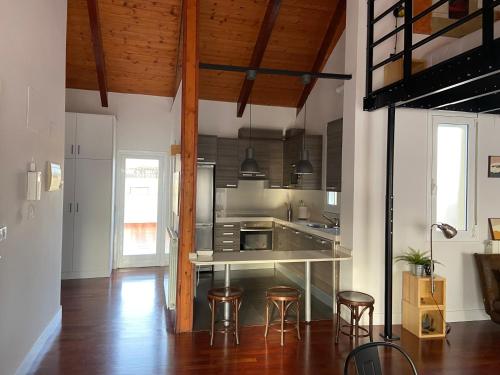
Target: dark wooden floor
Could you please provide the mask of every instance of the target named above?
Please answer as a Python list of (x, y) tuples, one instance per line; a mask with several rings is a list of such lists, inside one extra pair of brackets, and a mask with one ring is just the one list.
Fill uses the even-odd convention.
[[(288, 336), (285, 347), (281, 349), (277, 334), (272, 335), (265, 342), (262, 327), (250, 327), (242, 329), (239, 347), (234, 346), (232, 340), (218, 335), (213, 348), (209, 348), (207, 332), (201, 332), (177, 336), (167, 333), (164, 309), (163, 272), (160, 268), (115, 271), (111, 279), (97, 279), (64, 281), (62, 288), (63, 322), (62, 330), (53, 337), (32, 373), (36, 374), (65, 375), (115, 374), (126, 375), (167, 374), (341, 374), (344, 360), (354, 344), (343, 336), (339, 345), (334, 344), (334, 324), (330, 321), (313, 322), (310, 326), (302, 326), (303, 339), (298, 343), (292, 335)], [(404, 330), (400, 344), (407, 350), (415, 361), (420, 374), (500, 374), (500, 326), (488, 321), (453, 324), (448, 344), (442, 340), (420, 341)], [(404, 374), (398, 357), (388, 356), (383, 362), (390, 374)], [(377, 334), (381, 327), (376, 327)]]

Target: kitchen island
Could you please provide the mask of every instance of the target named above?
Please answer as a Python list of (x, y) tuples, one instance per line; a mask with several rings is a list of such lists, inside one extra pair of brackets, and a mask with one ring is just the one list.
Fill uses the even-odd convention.
[[(310, 250), (288, 251), (256, 251), (234, 252), (217, 252), (212, 255), (214, 256), (206, 257), (199, 256), (191, 261), (195, 266), (204, 266), (223, 265), (225, 268), (225, 286), (231, 286), (231, 265), (242, 264), (261, 264), (266, 263), (270, 264), (291, 263), (305, 263), (305, 322), (311, 322), (311, 263), (318, 262), (332, 262), (337, 264), (341, 261), (346, 261), (351, 259), (351, 255), (349, 250), (337, 246), (331, 250)], [(339, 271), (341, 267), (333, 267), (335, 273), (334, 277), (335, 283), (335, 290), (338, 290)], [(226, 309), (225, 314), (227, 319), (230, 311)]]

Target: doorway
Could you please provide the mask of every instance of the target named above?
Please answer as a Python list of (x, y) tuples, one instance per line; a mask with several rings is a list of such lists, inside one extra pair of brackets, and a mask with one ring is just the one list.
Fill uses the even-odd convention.
[(118, 160), (117, 199), (116, 245), (115, 268), (161, 266), (168, 264), (168, 259), (165, 255), (165, 214), (166, 210), (165, 203), (165, 163), (166, 155), (162, 153), (136, 152), (120, 152)]

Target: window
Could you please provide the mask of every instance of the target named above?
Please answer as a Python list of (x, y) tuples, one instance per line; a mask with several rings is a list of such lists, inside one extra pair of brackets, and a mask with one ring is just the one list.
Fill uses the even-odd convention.
[(433, 133), (434, 137), (432, 195), (432, 222), (446, 223), (455, 227), (460, 232), (458, 238), (472, 237), (475, 219), (474, 210), (475, 144), (475, 124), (473, 118), (461, 118), (455, 117), (433, 116)]
[(330, 206), (337, 206), (338, 194), (337, 192), (327, 192), (327, 204)]

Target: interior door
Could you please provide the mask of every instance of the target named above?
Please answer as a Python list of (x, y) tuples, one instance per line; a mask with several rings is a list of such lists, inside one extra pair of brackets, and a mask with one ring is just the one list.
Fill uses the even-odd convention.
[(63, 219), (62, 259), (62, 273), (68, 273), (73, 271), (73, 258), (74, 236), (75, 191), (75, 167), (76, 159), (65, 159), (64, 170), (64, 196)]
[(111, 269), (111, 217), (112, 209), (111, 205), (112, 199), (112, 160), (105, 160), (76, 159), (75, 208), (75, 232), (73, 265), (75, 269), (84, 274), (96, 276), (109, 276)]
[(125, 153), (121, 152), (119, 158), (117, 206), (117, 264), (118, 268), (131, 267), (162, 266), (166, 264), (168, 259), (165, 253), (165, 239), (166, 235), (165, 216), (166, 211), (165, 206), (167, 194), (165, 194), (165, 179), (164, 168), (166, 155), (162, 153)]
[(76, 146), (76, 153), (78, 158), (99, 159), (113, 159), (113, 117), (111, 116), (88, 114), (83, 114), (77, 113)]

